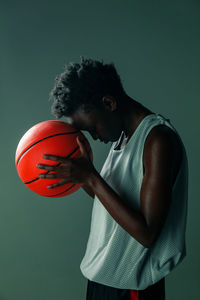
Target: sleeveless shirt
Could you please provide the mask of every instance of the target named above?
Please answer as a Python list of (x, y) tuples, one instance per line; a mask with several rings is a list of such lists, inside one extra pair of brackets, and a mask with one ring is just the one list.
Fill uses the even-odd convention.
[(140, 211), (140, 191), (143, 178), (143, 154), (144, 144), (147, 136), (153, 127), (162, 124), (174, 130), (181, 142), (182, 146), (182, 161), (175, 181), (172, 188), (172, 196), (169, 208), (165, 222), (157, 239), (149, 248), (145, 247), (135, 239), (118, 224), (95, 195), (93, 204), (90, 231), (85, 253), (80, 265), (80, 269), (82, 273), (87, 279), (106, 285), (117, 288), (126, 289), (137, 289), (142, 290), (155, 283), (172, 271), (183, 259), (186, 255), (186, 247), (185, 238), (187, 215), (188, 185), (188, 162), (185, 148), (180, 136), (170, 121), (160, 114), (153, 113), (143, 118), (130, 138), (127, 144), (121, 150), (114, 150), (119, 143), (122, 134), (117, 142), (112, 143), (110, 150), (100, 173), (101, 176), (120, 197), (122, 201), (128, 204), (136, 211)]

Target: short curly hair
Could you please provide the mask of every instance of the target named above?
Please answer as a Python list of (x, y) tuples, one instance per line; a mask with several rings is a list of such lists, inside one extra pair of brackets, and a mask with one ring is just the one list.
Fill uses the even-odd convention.
[(55, 77), (55, 87), (51, 90), (49, 99), (54, 101), (51, 107), (51, 113), (58, 118), (72, 114), (81, 107), (85, 111), (95, 108), (101, 108), (103, 104), (101, 100), (103, 96), (108, 95), (115, 97), (117, 102), (120, 97), (126, 95), (122, 85), (121, 80), (117, 72), (113, 62), (109, 64), (104, 64), (103, 61), (99, 61), (85, 58), (81, 56), (81, 62), (77, 63), (71, 62), (65, 66), (64, 72)]

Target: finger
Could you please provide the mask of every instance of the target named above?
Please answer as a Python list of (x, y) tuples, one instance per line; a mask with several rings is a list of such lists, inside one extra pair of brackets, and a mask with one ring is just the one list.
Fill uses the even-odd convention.
[(57, 173), (53, 173), (55, 174), (40, 174), (39, 173), (38, 178), (45, 179), (54, 179), (61, 178), (61, 175)]
[(78, 135), (77, 140), (77, 142), (80, 148), (80, 149), (82, 156), (86, 157), (86, 158), (90, 159), (89, 154), (83, 140), (82, 141)]
[(67, 158), (65, 157), (58, 156), (46, 154), (45, 155), (44, 153), (43, 158), (49, 160), (57, 161), (62, 163), (67, 161)]
[(49, 189), (61, 186), (69, 182), (64, 179), (63, 179), (61, 180), (57, 183), (47, 186), (48, 190)]
[(56, 171), (57, 169), (57, 167), (55, 166), (51, 166), (43, 164), (37, 164), (36, 167), (38, 168), (47, 170), (52, 171)]

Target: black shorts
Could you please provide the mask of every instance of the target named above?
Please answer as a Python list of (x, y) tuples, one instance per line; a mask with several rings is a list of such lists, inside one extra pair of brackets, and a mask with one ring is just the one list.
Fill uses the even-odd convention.
[(165, 278), (162, 278), (161, 280), (143, 290), (138, 290), (120, 289), (100, 284), (100, 283), (95, 282), (88, 280), (87, 287), (87, 289), (86, 300), (165, 300)]

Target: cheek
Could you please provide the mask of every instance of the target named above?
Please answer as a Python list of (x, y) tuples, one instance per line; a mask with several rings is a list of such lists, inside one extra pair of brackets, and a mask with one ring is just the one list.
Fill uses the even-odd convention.
[(110, 126), (108, 133), (108, 137), (112, 142), (113, 140), (113, 142), (118, 140), (121, 134), (120, 126), (119, 128), (117, 125), (117, 123), (114, 127), (114, 125)]
[(117, 122), (116, 124), (116, 120), (112, 120), (114, 119), (109, 115), (103, 117), (103, 121), (101, 118), (101, 121), (96, 124), (98, 124), (97, 127), (99, 135), (101, 135), (102, 138), (107, 140), (114, 141), (118, 139), (121, 132), (120, 133), (119, 127)]

